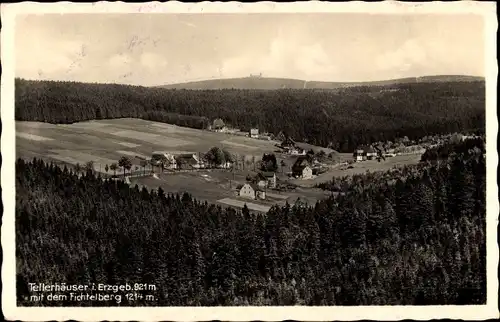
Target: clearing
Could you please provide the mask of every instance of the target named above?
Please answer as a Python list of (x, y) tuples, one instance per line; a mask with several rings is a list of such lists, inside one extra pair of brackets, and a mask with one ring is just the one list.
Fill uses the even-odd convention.
[[(322, 190), (313, 188), (314, 184), (331, 180), (332, 176), (343, 176), (366, 172), (387, 170), (395, 166), (416, 163), (420, 160), (420, 154), (393, 157), (381, 162), (367, 161), (352, 164), (352, 169), (345, 166), (331, 166), (330, 170), (311, 180), (290, 179), (287, 175), (297, 157), (276, 153), (278, 164), (285, 162), (285, 167), (279, 166), (277, 174), (279, 182), (296, 184), (296, 188), (292, 190), (280, 191), (268, 189), (266, 200), (254, 200), (246, 201), (238, 196), (236, 185), (246, 183), (247, 175), (255, 175), (258, 171), (258, 163), (264, 153), (275, 153), (277, 141), (258, 140), (246, 137), (181, 127), (173, 125), (137, 119), (114, 119), (102, 121), (93, 121), (61, 125), (33, 122), (16, 121), (16, 153), (19, 158), (39, 158), (64, 165), (84, 164), (89, 161), (93, 161), (95, 170), (104, 173), (106, 166), (116, 163), (124, 155), (132, 160), (134, 175), (129, 179), (131, 184), (154, 189), (161, 187), (166, 193), (179, 193), (188, 192), (199, 200), (204, 200), (222, 205), (240, 207), (246, 203), (249, 208), (258, 211), (264, 211), (275, 204), (295, 203), (298, 199), (311, 205), (331, 194)], [(139, 158), (150, 157), (153, 151), (165, 151), (175, 154), (205, 152), (215, 146), (226, 149), (238, 158), (236, 170), (205, 170), (181, 172), (159, 173), (156, 178), (151, 175), (151, 166), (141, 169)], [(338, 161), (352, 160), (352, 154), (338, 154)], [(122, 169), (117, 169), (116, 174), (122, 175)], [(114, 174), (108, 169), (107, 174)]]
[(16, 150), (18, 157), (27, 158), (35, 157), (60, 162), (66, 164), (84, 163), (91, 160), (101, 165), (101, 170), (96, 166), (96, 170), (104, 172), (104, 166), (118, 161), (121, 156), (127, 156), (131, 158), (134, 165), (139, 165), (139, 160), (134, 157), (151, 156), (153, 151), (164, 151), (174, 153), (189, 153), (206, 152), (212, 147), (216, 146), (226, 149), (239, 157), (249, 160), (254, 156), (260, 158), (263, 153), (269, 153), (274, 151), (274, 141), (266, 141), (234, 136), (229, 134), (205, 131), (138, 119), (109, 119), (67, 124), (53, 124), (33, 122), (16, 121)]

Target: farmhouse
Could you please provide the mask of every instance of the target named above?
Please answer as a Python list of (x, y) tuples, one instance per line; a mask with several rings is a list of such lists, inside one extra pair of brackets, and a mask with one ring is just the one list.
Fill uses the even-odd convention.
[(303, 166), (300, 172), (301, 173), (296, 176), (299, 177), (303, 179), (311, 179), (313, 175), (313, 171), (312, 171), (311, 167), (307, 166)]
[(275, 139), (279, 141), (283, 141), (287, 138), (286, 137), (282, 131), (281, 131), (276, 135)]
[(312, 178), (312, 170), (311, 163), (312, 165), (311, 159), (306, 156), (300, 156), (296, 161), (292, 167), (292, 174), (294, 177), (298, 177), (304, 179), (308, 179)]
[(367, 159), (366, 158), (366, 157), (363, 149), (359, 148), (357, 149), (356, 149), (353, 155), (355, 160), (355, 161), (359, 162)]
[(286, 137), (281, 144), (281, 147), (285, 149), (295, 148), (295, 142), (290, 137)]
[(277, 182), (277, 178), (275, 173), (273, 172), (259, 172), (256, 176), (252, 178), (252, 182), (257, 184), (259, 187), (264, 188), (276, 188)]
[(277, 178), (276, 179), (276, 174), (273, 172), (261, 172), (262, 177), (266, 180), (267, 187), (272, 188), (276, 188)]
[(226, 128), (225, 124), (222, 119), (218, 118), (216, 119), (215, 119), (211, 127), (213, 131), (219, 132), (223, 132), (227, 131), (227, 126)]
[(175, 157), (171, 154), (167, 152), (161, 151), (154, 151), (152, 154), (151, 163), (156, 166), (160, 166), (163, 162), (163, 166), (168, 169), (176, 169), (177, 167), (177, 163)]
[(291, 155), (305, 155), (306, 151), (302, 148), (296, 145), (296, 143), (289, 137), (288, 137), (284, 139), (279, 147), (285, 151), (285, 153), (287, 153)]
[(252, 138), (258, 138), (259, 136), (259, 130), (256, 128), (252, 128), (251, 130), (250, 128), (249, 135)]
[(247, 183), (240, 187), (239, 188), (239, 193), (240, 197), (251, 199), (265, 199), (266, 196), (264, 191), (257, 185), (248, 183)]
[(377, 157), (377, 153), (373, 147), (369, 146), (365, 151), (367, 159), (370, 160), (371, 160)]
[(199, 169), (203, 167), (203, 164), (196, 153), (192, 153), (194, 154), (180, 154), (175, 156), (176, 161), (177, 163), (177, 167), (180, 169)]
[(360, 147), (356, 149), (354, 153), (354, 157), (355, 161), (358, 161), (371, 160), (377, 157), (377, 153), (373, 147), (369, 146), (363, 146), (365, 147)]

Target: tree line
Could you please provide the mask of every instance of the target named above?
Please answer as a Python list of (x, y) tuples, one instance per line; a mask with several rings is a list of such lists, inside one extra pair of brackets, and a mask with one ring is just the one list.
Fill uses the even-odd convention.
[(366, 172), (361, 174), (357, 174), (333, 177), (329, 181), (316, 184), (315, 187), (326, 190), (338, 193), (344, 193), (366, 188), (370, 188), (387, 184), (394, 184), (398, 180), (404, 180), (419, 173), (427, 173), (432, 165), (438, 161), (447, 161), (451, 156), (458, 155), (466, 156), (486, 153), (485, 139), (485, 135), (470, 138), (454, 140), (449, 140), (439, 145), (429, 148), (422, 155), (419, 164), (396, 166), (389, 170), (383, 171)]
[(421, 158), (422, 161), (430, 161), (445, 160), (449, 158), (453, 154), (478, 153), (486, 153), (485, 145), (484, 143), (485, 139), (484, 135), (482, 136), (469, 139), (466, 139), (459, 143), (449, 142), (430, 148), (426, 149), (424, 153)]
[(472, 151), (453, 154), (446, 160), (419, 168), (391, 184), (380, 179), (377, 184), (365, 185), (363, 181), (351, 182), (352, 188), (345, 193), (322, 200), (313, 205), (298, 204), (272, 207), (266, 215), (253, 214), (245, 207), (241, 211), (194, 200), (188, 193), (182, 195), (166, 194), (161, 188), (149, 191), (117, 181), (100, 178), (90, 171), (80, 176), (69, 170), (36, 159), (16, 161), (16, 234), (17, 292), (19, 305), (118, 305), (113, 303), (29, 302), (28, 282), (81, 284), (98, 283), (147, 283), (156, 285), (155, 301), (123, 302), (119, 305), (197, 306), (232, 305), (368, 305), (484, 304), (486, 295), (485, 188), (486, 169), (484, 154)]
[(163, 122), (194, 128), (204, 129), (215, 119), (221, 118), (225, 123), (246, 131), (256, 126), (261, 131), (277, 135), (282, 132), (298, 141), (331, 148), (341, 152), (352, 152), (357, 146), (394, 140), (406, 136), (412, 140), (429, 135), (458, 132), (468, 129), (482, 129), (485, 125), (485, 81), (402, 84), (389, 86), (394, 91), (384, 91), (382, 87), (360, 87), (337, 90), (290, 89), (265, 91), (237, 89), (217, 90), (178, 90), (114, 84), (96, 84), (58, 81), (38, 81), (15, 79), (15, 120), (57, 123), (70, 123), (89, 120), (131, 117)]

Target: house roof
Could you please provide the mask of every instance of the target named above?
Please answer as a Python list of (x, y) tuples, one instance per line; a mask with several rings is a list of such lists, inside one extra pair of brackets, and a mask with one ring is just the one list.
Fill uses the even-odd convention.
[(192, 154), (180, 154), (182, 155), (178, 155), (174, 158), (177, 160), (181, 160), (190, 164), (196, 164), (198, 163), (198, 159)]
[(166, 152), (164, 152), (156, 151), (152, 153), (151, 160), (153, 160), (159, 162), (162, 160), (166, 160), (170, 162), (171, 162), (175, 159), (173, 155)]
[(368, 146), (370, 147), (367, 147), (364, 151), (368, 153), (374, 153), (375, 151), (375, 150), (372, 146)]
[(273, 172), (261, 172), (260, 175), (261, 173), (264, 177), (269, 178), (274, 177), (275, 175), (275, 173)]
[(245, 185), (251, 186), (254, 191), (265, 191), (256, 184), (252, 183), (245, 183), (247, 184), (240, 186), (242, 187), (238, 189), (242, 189)]
[(213, 125), (214, 128), (221, 128), (225, 126), (225, 124), (221, 118), (218, 118), (214, 120)]
[(299, 172), (301, 173), (306, 166), (298, 165), (293, 167), (292, 166), (292, 171), (293, 173), (297, 173)]
[(358, 151), (363, 151), (365, 153), (374, 153), (375, 151), (375, 149), (371, 146), (361, 146), (356, 149), (356, 153)]
[(292, 165), (292, 169), (295, 168), (309, 166), (311, 161), (310, 162), (310, 157), (306, 156), (299, 156), (296, 160), (293, 166)]
[(290, 145), (294, 146), (295, 144), (294, 140), (289, 137), (286, 137), (285, 140), (284, 139), (281, 145), (283, 146)]
[(303, 172), (303, 170), (307, 168), (312, 169), (309, 165), (302, 165), (294, 167), (292, 171), (296, 173), (299, 172)]

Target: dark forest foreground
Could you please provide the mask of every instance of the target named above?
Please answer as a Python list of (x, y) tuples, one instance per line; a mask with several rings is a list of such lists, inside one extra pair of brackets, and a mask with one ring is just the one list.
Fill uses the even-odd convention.
[[(188, 195), (165, 195), (162, 190), (150, 192), (118, 182), (104, 181), (90, 173), (80, 178), (67, 170), (35, 160), (31, 162), (19, 160), (16, 165), (16, 231), (18, 304), (23, 305), (129, 305), (182, 306), (245, 305), (357, 305), (484, 304), (486, 296), (485, 193), (485, 173), (484, 142), (478, 147), (451, 154), (442, 162), (428, 162), (403, 176), (392, 186), (383, 181), (365, 185), (359, 183), (346, 194), (320, 201), (313, 208), (299, 205), (272, 208), (266, 216), (217, 207), (194, 200)], [(155, 285), (154, 300), (123, 301), (119, 304), (93, 302), (29, 302), (28, 283), (63, 283), (70, 284), (105, 283), (109, 284), (144, 283)]]

